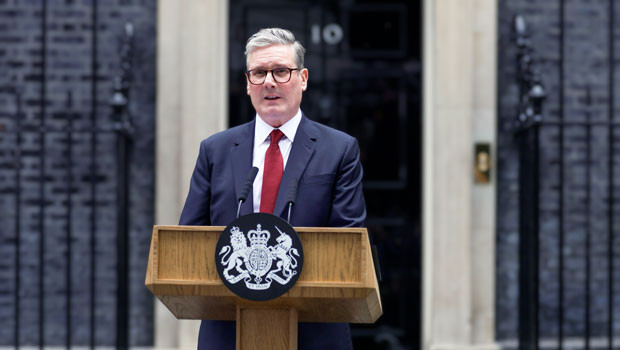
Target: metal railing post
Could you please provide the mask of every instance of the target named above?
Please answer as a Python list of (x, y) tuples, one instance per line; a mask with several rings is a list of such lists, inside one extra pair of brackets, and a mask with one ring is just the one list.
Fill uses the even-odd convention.
[(116, 139), (117, 187), (117, 297), (117, 349), (127, 349), (129, 344), (129, 297), (128, 293), (129, 287), (129, 212), (130, 208), (129, 195), (129, 176), (133, 135), (134, 131), (128, 106), (131, 80), (131, 73), (133, 49), (133, 26), (130, 22), (125, 27), (125, 36), (121, 48), (121, 62), (122, 74), (114, 80), (114, 91), (111, 102), (114, 115)]
[(542, 120), (542, 106), (546, 96), (544, 88), (537, 73), (533, 67), (532, 49), (527, 30), (525, 20), (520, 16), (516, 16), (514, 22), (516, 41), (519, 49), (517, 59), (517, 74), (519, 90), (519, 108), (517, 122), (518, 129), (516, 135), (519, 141), (519, 275), (519, 348), (523, 350), (531, 350), (538, 349), (539, 325), (539, 297), (538, 293), (539, 279), (539, 174), (540, 124)]

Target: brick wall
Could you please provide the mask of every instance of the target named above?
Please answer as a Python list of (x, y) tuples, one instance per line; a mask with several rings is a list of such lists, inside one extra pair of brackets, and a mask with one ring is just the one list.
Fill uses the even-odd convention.
[[(499, 77), (497, 263), (497, 335), (500, 340), (517, 338), (518, 314), (518, 267), (519, 221), (518, 142), (514, 135), (518, 96), (516, 72), (516, 45), (513, 41), (512, 22), (516, 14), (523, 15), (528, 25), (534, 50), (534, 57), (547, 92), (543, 116), (545, 122), (558, 122), (562, 117), (565, 122), (605, 122), (609, 120), (610, 97), (620, 107), (620, 76), (613, 76), (614, 96), (609, 95), (609, 40), (610, 2), (606, 0), (564, 0), (564, 26), (560, 21), (560, 1), (500, 0), (499, 5)], [(615, 227), (615, 296), (609, 301), (608, 255), (609, 180), (608, 176), (609, 146), (609, 127), (600, 125), (591, 127), (589, 140), (587, 126), (574, 124), (564, 127), (562, 151), (560, 147), (560, 126), (544, 125), (541, 130), (540, 175), (540, 331), (543, 338), (556, 336), (558, 332), (559, 253), (564, 257), (564, 336), (580, 338), (585, 332), (586, 288), (590, 290), (590, 330), (593, 336), (605, 336), (610, 304), (620, 305), (620, 190), (620, 129), (615, 127), (613, 159), (615, 209), (613, 216)], [(614, 15), (615, 72), (620, 71), (617, 59), (620, 55), (620, 6), (616, 5)], [(590, 237), (590, 283), (586, 284), (586, 246), (588, 233)], [(620, 309), (615, 306), (615, 335), (620, 334)], [(564, 249), (560, 252), (558, 242), (561, 225), (564, 233)], [(563, 30), (565, 47), (561, 53), (560, 39)], [(561, 188), (564, 197), (560, 211)], [(615, 115), (613, 121), (620, 122), (620, 116)], [(565, 90), (561, 100), (560, 86)], [(560, 164), (560, 152), (564, 159)]]
[[(136, 129), (130, 172), (130, 221), (129, 320), (131, 345), (150, 345), (153, 340), (152, 297), (143, 285), (153, 217), (154, 167), (155, 22), (156, 16), (155, 1), (127, 0), (110, 1), (78, 0), (48, 0), (45, 15), (45, 36), (43, 36), (43, 1), (0, 0), (0, 281), (0, 347), (14, 344), (15, 325), (16, 282), (19, 275), (19, 344), (36, 346), (40, 340), (40, 303), (43, 299), (43, 336), (45, 345), (64, 345), (67, 334), (67, 264), (71, 263), (71, 342), (75, 345), (88, 345), (93, 338), (96, 345), (114, 345), (116, 340), (116, 180), (115, 135), (112, 129), (113, 114), (109, 106), (114, 78), (121, 73), (119, 52), (125, 22), (131, 21), (135, 28), (135, 54), (133, 58), (133, 79), (129, 109)], [(17, 124), (17, 91), (22, 95), (21, 128)], [(95, 265), (91, 264), (91, 236), (95, 241)], [(96, 42), (92, 33), (95, 4), (97, 17)], [(43, 294), (41, 299), (39, 268), (43, 266)], [(19, 244), (20, 268), (16, 269), (16, 249)], [(90, 307), (92, 290), (95, 294), (93, 314)], [(95, 333), (91, 335), (90, 318), (94, 318)], [(71, 232), (69, 257), (67, 237), (68, 226)], [(93, 56), (95, 52), (97, 73), (94, 77)], [(68, 132), (69, 118), (73, 126), (72, 133)], [(17, 159), (21, 159), (19, 173), (16, 166)], [(66, 102), (70, 93), (71, 105)], [(18, 148), (18, 134), (22, 142)]]

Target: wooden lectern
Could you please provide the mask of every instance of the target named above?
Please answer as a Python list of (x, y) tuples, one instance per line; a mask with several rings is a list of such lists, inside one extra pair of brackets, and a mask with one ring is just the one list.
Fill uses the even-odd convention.
[(297, 322), (330, 322), (373, 323), (382, 313), (379, 291), (369, 244), (368, 231), (364, 228), (317, 228), (297, 227), (304, 251), (304, 264), (302, 273), (294, 286), (279, 298), (264, 302), (249, 301), (236, 296), (222, 283), (215, 267), (216, 244), (225, 226), (154, 226), (145, 284), (178, 319), (227, 320), (236, 320), (236, 349), (297, 349)]

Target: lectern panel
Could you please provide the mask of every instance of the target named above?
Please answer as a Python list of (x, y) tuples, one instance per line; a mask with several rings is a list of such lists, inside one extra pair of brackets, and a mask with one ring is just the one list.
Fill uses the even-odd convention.
[[(159, 280), (168, 280), (221, 281), (212, 260), (215, 255), (215, 248), (219, 234), (216, 235), (211, 232), (199, 231), (185, 231), (159, 230), (159, 252), (158, 276)], [(162, 261), (169, 262), (162, 265)]]
[(359, 232), (340, 232), (337, 234), (330, 234), (326, 232), (304, 232), (298, 229), (304, 250), (305, 258), (305, 263), (304, 268), (298, 282), (311, 281), (315, 283), (322, 282), (357, 283), (362, 282), (362, 269), (363, 265), (362, 256), (362, 234)]

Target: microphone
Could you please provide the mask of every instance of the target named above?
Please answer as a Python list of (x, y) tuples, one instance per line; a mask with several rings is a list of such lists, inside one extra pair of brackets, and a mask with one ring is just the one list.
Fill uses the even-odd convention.
[(251, 169), (245, 184), (238, 198), (238, 203), (237, 216), (235, 217), (239, 218), (240, 214), (240, 210), (242, 203), (246, 201), (247, 197), (259, 170), (257, 167), (254, 167)]
[(298, 179), (295, 178), (289, 190), (287, 202), (288, 206), (288, 214), (287, 221), (290, 225), (290, 219), (292, 206), (294, 205), (296, 199), (298, 187)]

